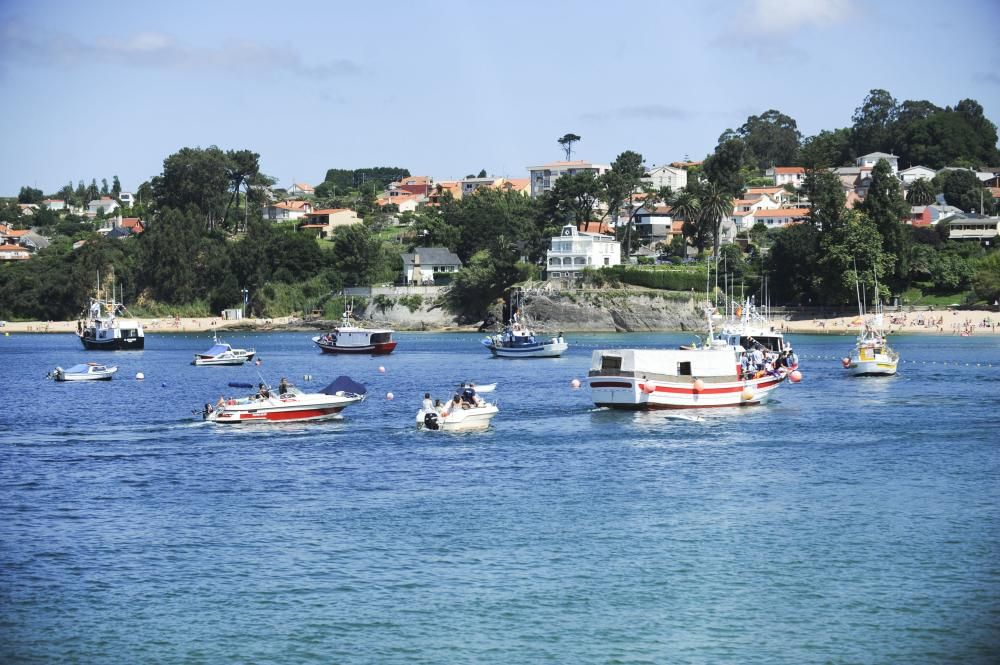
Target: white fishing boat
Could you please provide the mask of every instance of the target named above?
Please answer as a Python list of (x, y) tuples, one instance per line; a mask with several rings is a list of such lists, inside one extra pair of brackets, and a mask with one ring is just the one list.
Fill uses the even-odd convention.
[(99, 278), (95, 297), (90, 298), (86, 321), (79, 322), (77, 333), (84, 347), (89, 350), (142, 350), (144, 346), (144, 330), (141, 322), (137, 319), (128, 317), (124, 305), (116, 300), (113, 280), (111, 299), (103, 297)]
[(519, 290), (512, 294), (510, 306), (510, 319), (501, 331), (482, 340), (482, 344), (491, 351), (494, 357), (517, 358), (542, 358), (559, 357), (569, 349), (561, 333), (553, 336), (542, 335), (533, 330), (523, 307), (523, 295)]
[(65, 382), (72, 381), (102, 381), (111, 380), (114, 374), (117, 370), (117, 367), (90, 362), (75, 365), (67, 369), (56, 367), (50, 374), (55, 381)]
[(191, 364), (198, 366), (215, 365), (241, 365), (253, 359), (255, 353), (255, 349), (234, 349), (229, 344), (219, 340), (217, 336), (213, 334), (213, 346), (205, 352), (196, 354)]
[(392, 339), (393, 330), (387, 329), (377, 329), (361, 328), (353, 323), (352, 314), (352, 309), (349, 305), (343, 313), (341, 325), (335, 328), (330, 332), (311, 339), (324, 353), (341, 354), (360, 354), (383, 355), (391, 353), (397, 347), (397, 342)]
[(791, 375), (796, 382), (800, 376), (797, 371), (768, 364), (748, 366), (749, 350), (740, 345), (738, 333), (725, 337), (715, 337), (709, 315), (709, 333), (703, 344), (680, 349), (622, 349), (593, 351), (588, 378), (593, 400), (596, 406), (624, 409), (671, 409), (744, 406), (763, 404), (770, 398), (774, 390)]
[(881, 300), (878, 296), (877, 273), (875, 278), (876, 300), (874, 315), (867, 315), (864, 311), (860, 282), (856, 281), (856, 289), (858, 294), (859, 314), (861, 321), (861, 329), (854, 348), (849, 355), (842, 360), (843, 366), (854, 376), (890, 376), (896, 374), (900, 355), (890, 347), (887, 340), (888, 335), (885, 329)]
[(364, 400), (366, 390), (363, 385), (355, 383), (347, 377), (342, 376), (317, 393), (307, 393), (287, 384), (277, 389), (271, 389), (261, 384), (258, 394), (238, 399), (222, 399), (214, 405), (207, 403), (201, 413), (206, 421), (221, 424), (235, 424), (314, 421), (336, 417), (344, 408)]
[(451, 432), (478, 431), (488, 429), (493, 418), (498, 412), (498, 406), (494, 403), (483, 402), (475, 405), (466, 404), (457, 406), (452, 402), (445, 406), (445, 410), (439, 413), (434, 410), (426, 410), (422, 409), (416, 413), (416, 422), (418, 429), (447, 431)]

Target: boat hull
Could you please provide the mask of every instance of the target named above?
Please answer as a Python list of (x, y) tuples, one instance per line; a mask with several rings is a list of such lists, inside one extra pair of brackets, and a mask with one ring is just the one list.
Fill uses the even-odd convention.
[(60, 382), (72, 382), (95, 381), (110, 381), (113, 377), (113, 372), (109, 373), (99, 375), (95, 374), (88, 375), (66, 374), (56, 373), (53, 380)]
[(237, 366), (242, 365), (253, 359), (255, 353), (250, 353), (244, 356), (236, 356), (224, 358), (217, 358), (196, 356), (192, 364), (198, 366)]
[(220, 424), (243, 424), (317, 421), (335, 417), (346, 407), (363, 400), (362, 396), (349, 394), (337, 395), (308, 394), (308, 395), (273, 397), (264, 399), (254, 398), (231, 400), (220, 408), (210, 410), (206, 407), (205, 420)]
[(92, 337), (84, 336), (80, 336), (81, 341), (85, 349), (90, 350), (105, 350), (109, 351), (130, 350), (144, 350), (144, 337), (141, 336), (137, 337), (125, 338), (115, 337), (107, 339), (99, 339)]
[(898, 361), (889, 359), (881, 360), (866, 360), (864, 361), (853, 359), (847, 368), (852, 376), (889, 376), (897, 374)]
[(564, 342), (556, 342), (532, 345), (514, 346), (497, 346), (496, 344), (484, 342), (484, 345), (490, 350), (494, 357), (513, 358), (542, 358), (559, 357), (568, 350), (568, 344)]
[(693, 381), (677, 381), (618, 376), (604, 376), (596, 375), (589, 378), (593, 401), (596, 406), (632, 410), (712, 408), (719, 407), (749, 406), (763, 404), (768, 400), (774, 390), (785, 380), (785, 376), (767, 376), (755, 379), (705, 382), (699, 391)]
[[(493, 417), (497, 415), (499, 409), (493, 404), (486, 404), (482, 406), (465, 409), (460, 409), (444, 417), (439, 417), (437, 431), (456, 432), (483, 431), (489, 428)], [(425, 412), (422, 410), (417, 413), (416, 422), (418, 429), (433, 431), (425, 426)]]
[(314, 343), (320, 348), (323, 353), (338, 354), (356, 354), (385, 355), (390, 353), (396, 348), (397, 344), (395, 341), (358, 346), (351, 346), (347, 347), (326, 343), (317, 338), (313, 338)]

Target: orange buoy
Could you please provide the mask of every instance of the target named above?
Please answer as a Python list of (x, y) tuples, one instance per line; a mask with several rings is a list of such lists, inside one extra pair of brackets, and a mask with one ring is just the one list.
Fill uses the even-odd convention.
[(790, 373), (789, 378), (792, 383), (798, 383), (802, 380), (802, 376), (801, 372), (797, 370), (794, 370)]
[(695, 391), (698, 392), (702, 391), (704, 388), (704, 384), (703, 380), (697, 378), (694, 382), (693, 386)]

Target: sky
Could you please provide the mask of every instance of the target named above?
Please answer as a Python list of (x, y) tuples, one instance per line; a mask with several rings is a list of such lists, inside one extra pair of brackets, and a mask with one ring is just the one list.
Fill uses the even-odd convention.
[(248, 148), (260, 154), (261, 170), (285, 187), (294, 182), (321, 183), (328, 168), (400, 167), (444, 181), (485, 170), (492, 176), (527, 177), (527, 167), (565, 158), (556, 140), (568, 132), (581, 136), (572, 157), (607, 164), (626, 149), (642, 153), (648, 165), (705, 157), (725, 130), (772, 108), (793, 117), (804, 136), (847, 125), (871, 88), (887, 89), (897, 100), (925, 99), (944, 107), (969, 97), (978, 100), (993, 123), (1000, 123), (1000, 0), (800, 0), (550, 1), (320, 2), (200, 1), (140, 2), (0, 0), (0, 80), (6, 100), (0, 106), (0, 196), (14, 196), (25, 184), (52, 194), (67, 183), (118, 176), (126, 192), (159, 173), (166, 157), (184, 147)]

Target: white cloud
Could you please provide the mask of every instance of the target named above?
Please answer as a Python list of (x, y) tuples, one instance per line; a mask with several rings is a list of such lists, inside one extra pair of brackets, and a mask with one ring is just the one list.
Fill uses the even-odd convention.
[(152, 69), (224, 72), (230, 74), (237, 72), (293, 74), (309, 78), (327, 79), (360, 73), (362, 67), (350, 59), (337, 59), (316, 63), (307, 63), (299, 52), (288, 48), (275, 48), (251, 41), (230, 41), (210, 46), (194, 46), (181, 44), (170, 35), (154, 32), (142, 32), (118, 37), (84, 41), (68, 34), (39, 36), (38, 32), (15, 20), (0, 23), (0, 61), (47, 66), (71, 67), (105, 64)]
[(855, 0), (751, 0), (744, 15), (745, 26), (752, 31), (773, 34), (788, 34), (809, 26), (822, 26), (845, 21), (852, 15), (855, 9)]

